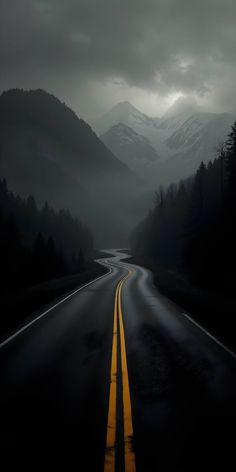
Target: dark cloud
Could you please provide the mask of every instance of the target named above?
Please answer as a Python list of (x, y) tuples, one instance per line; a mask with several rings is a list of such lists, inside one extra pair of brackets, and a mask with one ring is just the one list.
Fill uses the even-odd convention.
[[(31, 87), (43, 87), (57, 94), (84, 114), (98, 113), (120, 96), (123, 82), (127, 100), (127, 86), (138, 95), (157, 94), (156, 107), (167, 94), (178, 92), (195, 95), (205, 99), (208, 105), (222, 108), (231, 106), (235, 96), (235, 83), (236, 64), (235, 45), (236, 35), (235, 24), (236, 4), (234, 0), (160, 0), (0, 0), (0, 85), (2, 89), (14, 86)], [(109, 83), (107, 96), (102, 90)]]

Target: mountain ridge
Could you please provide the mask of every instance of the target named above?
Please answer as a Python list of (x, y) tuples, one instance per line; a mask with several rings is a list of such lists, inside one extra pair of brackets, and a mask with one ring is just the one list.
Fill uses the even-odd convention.
[[(71, 212), (91, 228), (95, 234), (98, 244), (115, 244), (125, 242), (127, 220), (131, 225), (135, 214), (140, 212), (131, 196), (140, 192), (138, 180), (129, 168), (116, 157), (112, 153), (98, 137), (87, 123), (81, 119), (68, 107), (55, 97), (42, 90), (27, 91), (15, 89), (3, 93), (0, 97), (0, 177), (6, 178), (11, 189), (23, 197), (33, 193), (39, 206), (46, 200), (56, 209), (69, 207)], [(124, 213), (119, 212), (120, 207), (124, 207)], [(122, 181), (122, 193), (120, 190)]]
[(122, 123), (118, 123), (111, 128), (107, 132), (100, 136), (100, 138), (105, 144), (121, 161), (125, 163), (135, 172), (139, 173), (139, 169), (143, 162), (149, 164), (157, 161), (159, 157), (156, 151), (149, 140), (145, 137), (137, 133), (133, 129)]
[[(235, 119), (234, 114), (206, 112), (200, 108), (195, 100), (184, 97), (180, 97), (160, 119), (152, 118), (138, 111), (129, 103), (124, 106), (117, 105), (116, 110), (122, 110), (123, 115), (117, 121), (117, 113), (113, 114), (114, 107), (101, 119), (101, 127), (106, 130), (103, 135), (107, 133), (117, 122), (121, 122), (143, 137), (147, 138), (159, 157), (158, 161), (151, 166), (144, 165), (143, 171), (146, 175), (146, 179), (151, 185), (168, 184), (174, 180), (188, 177), (194, 173), (202, 160), (206, 163), (215, 157), (217, 148), (221, 142), (225, 140)], [(114, 146), (113, 152), (118, 155), (121, 161), (121, 156)], [(95, 121), (95, 129), (99, 129), (99, 121)], [(142, 168), (138, 169), (142, 174)], [(124, 111), (128, 109), (128, 114)]]
[(89, 121), (92, 127), (98, 135), (102, 135), (109, 129), (116, 124), (121, 123), (131, 127), (135, 122), (137, 126), (140, 124), (144, 124), (147, 126), (151, 125), (156, 127), (155, 119), (148, 117), (145, 113), (141, 112), (129, 102), (128, 101), (124, 102), (121, 102), (117, 104), (109, 110), (103, 115), (97, 119)]

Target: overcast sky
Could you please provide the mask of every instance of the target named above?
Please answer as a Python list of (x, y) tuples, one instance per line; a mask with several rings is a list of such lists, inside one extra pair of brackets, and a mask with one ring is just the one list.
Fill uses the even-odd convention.
[(74, 108), (81, 117), (94, 117), (102, 113), (119, 101), (128, 100), (143, 111), (151, 115), (160, 116), (178, 95), (187, 95), (196, 96), (201, 104), (209, 109), (218, 111), (236, 109), (236, 0), (0, 0), (0, 90), (14, 87), (29, 88), (43, 88), (55, 94)]

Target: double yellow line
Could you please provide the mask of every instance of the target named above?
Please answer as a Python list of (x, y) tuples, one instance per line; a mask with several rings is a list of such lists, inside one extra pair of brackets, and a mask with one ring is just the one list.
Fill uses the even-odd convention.
[(132, 446), (133, 432), (132, 414), (128, 372), (123, 319), (121, 301), (121, 292), (123, 284), (132, 272), (129, 270), (127, 275), (121, 279), (116, 289), (114, 309), (113, 337), (112, 344), (112, 357), (111, 361), (110, 388), (106, 444), (104, 472), (115, 472), (116, 441), (116, 434), (117, 414), (116, 410), (117, 398), (117, 342), (118, 324), (119, 322), (120, 340), (121, 363), (123, 392), (124, 438), (124, 454), (125, 472), (136, 472), (134, 451)]

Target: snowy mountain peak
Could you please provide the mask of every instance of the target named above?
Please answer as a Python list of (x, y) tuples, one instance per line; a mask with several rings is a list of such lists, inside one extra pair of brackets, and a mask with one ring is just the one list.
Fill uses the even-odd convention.
[(158, 179), (164, 183), (184, 178), (194, 173), (202, 160), (206, 162), (215, 157), (217, 145), (225, 140), (236, 117), (226, 113), (211, 113), (202, 110), (193, 98), (185, 97), (180, 97), (170, 108), (161, 120), (149, 117), (137, 109), (130, 102), (123, 102), (119, 103), (94, 123), (94, 128), (108, 148), (124, 163), (128, 165), (131, 169), (143, 177), (146, 176), (148, 181), (156, 183)]
[(136, 112), (141, 113), (128, 101), (122, 101), (124, 102), (120, 102), (113, 106), (109, 112), (110, 113), (115, 113), (119, 112), (126, 113), (131, 113)]
[(99, 135), (104, 133), (110, 129), (110, 128), (119, 123), (122, 123), (136, 130), (136, 126), (144, 125), (147, 126), (156, 126), (156, 124), (153, 120), (133, 106), (130, 102), (126, 101), (117, 104), (110, 110), (98, 119), (91, 121), (90, 123), (92, 127)]

